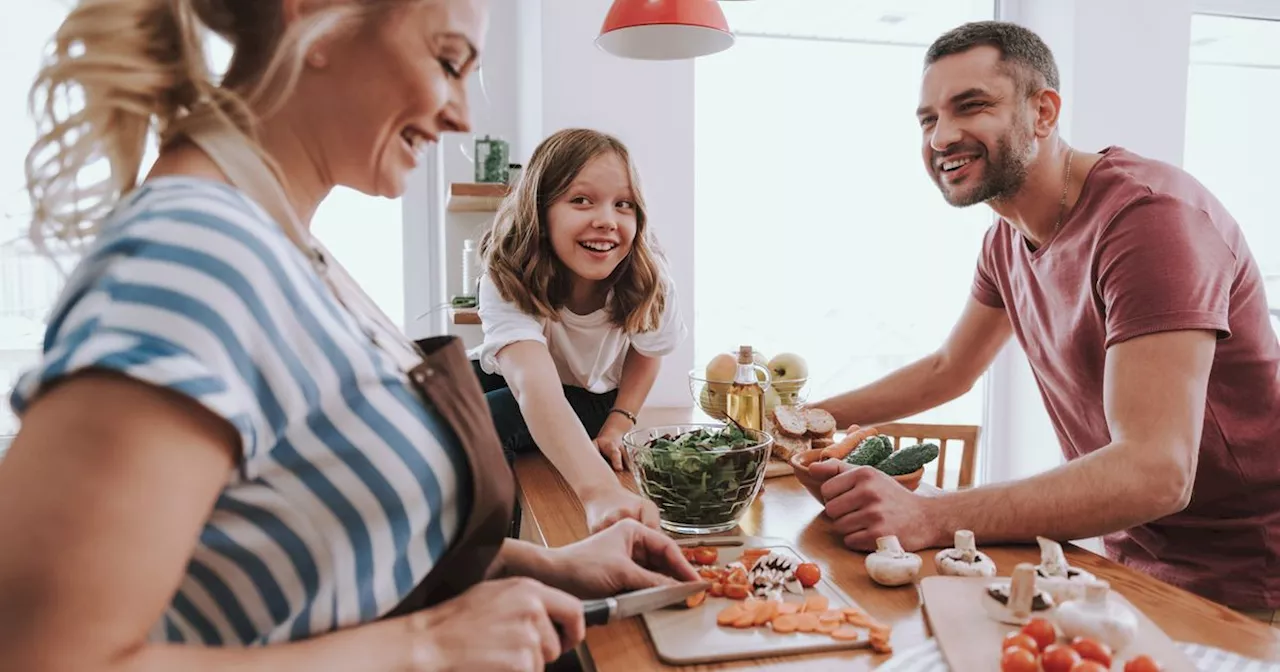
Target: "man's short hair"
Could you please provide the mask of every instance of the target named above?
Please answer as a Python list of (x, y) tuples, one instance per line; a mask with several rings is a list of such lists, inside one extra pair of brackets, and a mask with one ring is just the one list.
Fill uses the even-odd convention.
[(925, 59), (926, 67), (947, 56), (962, 53), (977, 47), (986, 45), (996, 47), (1001, 52), (1001, 60), (1008, 65), (1008, 74), (1024, 94), (1028, 95), (1043, 87), (1060, 90), (1059, 72), (1052, 51), (1035, 32), (1014, 23), (997, 21), (981, 21), (963, 24), (936, 39), (928, 49)]

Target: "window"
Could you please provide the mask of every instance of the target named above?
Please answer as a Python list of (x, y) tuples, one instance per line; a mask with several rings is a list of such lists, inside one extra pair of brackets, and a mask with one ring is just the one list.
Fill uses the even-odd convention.
[[(695, 356), (699, 367), (716, 355), (746, 342), (769, 354), (791, 350), (809, 361), (811, 400), (869, 383), (935, 350), (948, 334), (967, 299), (982, 238), (993, 219), (985, 205), (960, 210), (947, 205), (926, 172), (920, 155), (921, 133), (915, 118), (924, 52), (935, 37), (966, 21), (994, 18), (995, 0), (930, 0), (855, 2), (844, 0), (795, 0), (783, 3), (723, 3), (738, 40), (731, 50), (697, 61), (695, 101), (696, 175)], [(926, 422), (981, 424), (983, 391), (977, 386), (967, 395), (915, 418)]]
[[(62, 277), (50, 260), (37, 253), (25, 238), (31, 210), (24, 186), (23, 158), (34, 140), (34, 125), (28, 114), (26, 94), (36, 74), (48, 40), (68, 11), (64, 2), (43, 2), (34, 4), (21, 18), (5, 22), (0, 27), (0, 52), (7, 67), (0, 69), (0, 122), (6, 130), (0, 137), (0, 148), (7, 159), (0, 163), (0, 395), (0, 454), (8, 444), (5, 438), (17, 432), (17, 422), (8, 404), (9, 392), (21, 373), (38, 362), (47, 315), (62, 286)], [(404, 325), (404, 287), (401, 202), (368, 196), (338, 187), (323, 204), (313, 219), (313, 230), (378, 305), (398, 324)], [(230, 54), (225, 44), (213, 43), (211, 52), (214, 63), (226, 63)], [(64, 265), (69, 270), (75, 261), (67, 259)]]
[(1193, 16), (1187, 101), (1185, 167), (1222, 201), (1240, 225), (1265, 278), (1274, 324), (1280, 331), (1280, 228), (1275, 227), (1275, 186), (1280, 180), (1280, 165), (1272, 159), (1280, 153), (1280, 137), (1266, 130), (1274, 126), (1274, 109), (1280, 105), (1280, 52), (1275, 45), (1280, 42), (1280, 20), (1199, 14)]

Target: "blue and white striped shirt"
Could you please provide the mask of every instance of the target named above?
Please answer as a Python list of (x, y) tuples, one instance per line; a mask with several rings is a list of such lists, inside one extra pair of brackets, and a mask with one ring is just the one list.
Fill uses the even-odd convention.
[(165, 177), (149, 181), (121, 202), (71, 278), (50, 320), (41, 364), (18, 382), (10, 401), (20, 416), (43, 388), (63, 376), (89, 368), (110, 370), (191, 397), (238, 429), (243, 452), (200, 535), (179, 590), (152, 632), (152, 640), (225, 645), (250, 645), (293, 640), (376, 619), (397, 605), (440, 559), (462, 528), (471, 498), (469, 466), (452, 430), (416, 393), (394, 361), (372, 344), (359, 324), (335, 299), (304, 257), (263, 210), (230, 186), (197, 178)]

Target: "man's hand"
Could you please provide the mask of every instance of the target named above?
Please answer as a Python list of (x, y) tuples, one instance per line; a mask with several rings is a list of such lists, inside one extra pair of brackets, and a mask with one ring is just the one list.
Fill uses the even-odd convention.
[(634, 519), (648, 527), (656, 529), (659, 524), (659, 514), (656, 504), (618, 485), (613, 485), (579, 495), (585, 511), (589, 532), (594, 533), (609, 527), (619, 520)]
[(813, 476), (825, 480), (821, 488), (826, 513), (833, 521), (835, 530), (842, 536), (845, 546), (853, 550), (872, 551), (876, 549), (876, 538), (895, 534), (906, 550), (911, 551), (944, 544), (946, 533), (926, 511), (927, 499), (905, 488), (891, 477), (872, 467), (856, 466), (837, 460), (824, 460), (810, 466)]
[(543, 551), (545, 555), (541, 571), (534, 577), (547, 584), (584, 599), (607, 597), (623, 592), (679, 582), (700, 580), (696, 570), (684, 557), (676, 543), (663, 533), (648, 528), (632, 520), (623, 520), (575, 544)]

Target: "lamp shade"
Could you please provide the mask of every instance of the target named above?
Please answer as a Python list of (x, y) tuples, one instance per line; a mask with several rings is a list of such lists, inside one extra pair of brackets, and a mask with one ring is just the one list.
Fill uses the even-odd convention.
[(732, 46), (734, 39), (722, 10), (715, 0), (615, 0), (606, 17), (596, 44), (605, 51), (621, 57), (648, 60), (674, 60), (692, 58), (720, 52)]

